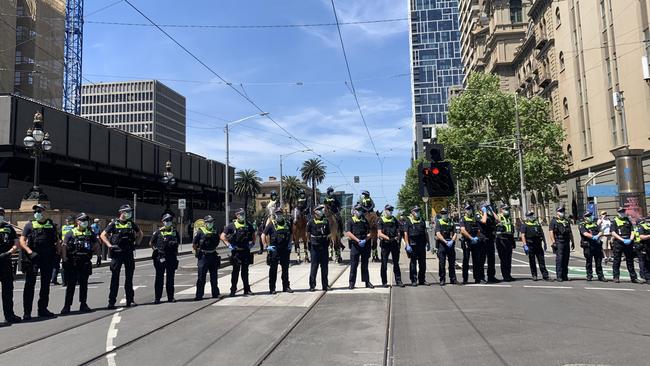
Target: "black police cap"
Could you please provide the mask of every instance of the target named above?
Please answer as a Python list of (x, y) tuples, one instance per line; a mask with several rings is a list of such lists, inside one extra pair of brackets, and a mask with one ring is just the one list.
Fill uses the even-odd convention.
[(245, 210), (242, 208), (238, 209), (235, 213), (235, 215), (245, 215)]
[(2, 207), (0, 207), (0, 213), (3, 214), (5, 213), (5, 209)]
[(174, 216), (168, 213), (167, 213), (162, 217), (161, 221), (169, 221), (173, 220), (173, 218)]
[(78, 214), (76, 218), (77, 221), (87, 221), (89, 220), (89, 216), (85, 213), (81, 212), (83, 213)]
[(204, 217), (204, 222), (214, 222), (214, 218), (210, 215), (208, 215)]
[(363, 195), (369, 196), (370, 195), (369, 191), (365, 190), (360, 193)]
[(592, 212), (590, 211), (586, 211), (583, 216), (586, 217), (590, 217), (592, 216)]
[(474, 209), (474, 205), (470, 203), (467, 203), (465, 206), (465, 210), (472, 210)]
[(42, 211), (46, 210), (46, 206), (40, 203), (32, 206), (32, 210), (36, 211), (39, 210), (44, 210)]
[(440, 211), (439, 213), (442, 214), (447, 214), (448, 212), (448, 210), (447, 209), (443, 207)]
[(411, 208), (411, 212), (413, 212), (420, 211), (420, 207), (416, 205), (417, 206), (415, 206)]
[(123, 204), (125, 205), (121, 205), (118, 211), (119, 212), (121, 212), (132, 211), (132, 207), (128, 204)]
[(526, 214), (526, 216), (534, 216), (535, 214), (535, 212), (533, 211), (528, 211)]
[(622, 206), (618, 208), (617, 211), (617, 212), (621, 213), (619, 212), (624, 212), (626, 211), (625, 207), (622, 207)]
[(505, 210), (510, 208), (509, 205), (506, 204), (502, 204), (500, 207), (500, 208)]
[(558, 208), (557, 209), (556, 211), (561, 213), (565, 212), (565, 208), (566, 207), (562, 206)]
[(384, 210), (386, 210), (393, 211), (394, 209), (394, 207), (392, 205), (388, 204), (386, 206), (385, 204)]

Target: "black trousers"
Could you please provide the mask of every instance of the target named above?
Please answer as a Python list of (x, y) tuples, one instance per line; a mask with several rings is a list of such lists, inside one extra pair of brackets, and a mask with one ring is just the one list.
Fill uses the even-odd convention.
[(568, 268), (570, 256), (570, 242), (566, 240), (556, 241), (557, 248), (556, 255), (556, 279), (568, 280)]
[(650, 280), (650, 274), (648, 270), (649, 269), (647, 266), (649, 263), (648, 259), (648, 255), (643, 253), (637, 252), (637, 256), (639, 260), (639, 274), (641, 278), (646, 280)]
[(544, 254), (544, 250), (541, 242), (528, 242), (527, 245), (529, 249), (528, 250), (529, 263), (532, 276), (537, 276), (537, 266), (536, 261), (538, 262), (540, 271), (544, 279), (549, 279), (549, 274), (546, 268)]
[(2, 302), (3, 312), (6, 319), (10, 318), (14, 316), (13, 305), (13, 288), (14, 290), (13, 281), (14, 281), (13, 270), (11, 261), (9, 258), (0, 260), (0, 284), (2, 287)]
[(243, 283), (244, 291), (249, 292), (250, 291), (249, 276), (249, 265), (251, 262), (251, 258), (252, 256), (250, 250), (234, 250), (231, 255), (232, 262), (231, 285), (231, 293), (237, 291), (237, 287), (239, 278), (241, 271), (241, 278)]
[(400, 243), (396, 241), (392, 241), (384, 242), (382, 241), (380, 245), (381, 247), (381, 265), (380, 272), (382, 284), (388, 284), (387, 271), (389, 257), (393, 258), (392, 259), (393, 271), (396, 282), (401, 282), (401, 271), (399, 266), (400, 248)]
[(499, 257), (500, 263), (501, 272), (503, 279), (511, 279), (512, 255), (513, 247), (515, 243), (514, 237), (511, 235), (498, 235), (496, 238), (496, 249)]
[(277, 247), (276, 253), (272, 254), (269, 254), (269, 287), (270, 291), (275, 291), (276, 287), (278, 267), (279, 263), (282, 272), (281, 277), (283, 291), (290, 287), (289, 277), (289, 273), (290, 251), (284, 246), (285, 249), (280, 249), (282, 246)]
[(496, 272), (495, 261), (495, 238), (492, 234), (479, 241), (479, 245), (481, 246), (480, 257), (480, 269), (482, 273), (482, 277), (484, 280), (485, 276), (483, 273), (485, 270), (485, 264), (487, 260), (487, 279), (491, 280), (495, 279)]
[(127, 303), (132, 303), (134, 300), (133, 277), (135, 266), (134, 255), (134, 251), (124, 251), (111, 254), (111, 260), (110, 269), (112, 273), (108, 300), (109, 304), (115, 304), (116, 302), (119, 286), (119, 279), (122, 266), (124, 266), (125, 272), (124, 290)]
[(468, 241), (463, 241), (462, 249), (463, 251), (462, 274), (463, 278), (463, 282), (468, 282), (469, 276), (469, 261), (471, 257), (472, 263), (472, 268), (473, 278), (475, 282), (479, 281), (484, 279), (484, 273), (481, 260), (482, 253), (482, 246), (480, 242), (476, 244), (472, 244)]
[(51, 281), (53, 284), (57, 282), (59, 271), (61, 274), (62, 284), (66, 285), (65, 276), (65, 270), (61, 265), (61, 258), (59, 255), (55, 255), (53, 259), (52, 270), (52, 274)]
[(199, 252), (199, 257), (197, 263), (197, 272), (196, 293), (195, 298), (199, 299), (203, 298), (207, 274), (210, 273), (211, 294), (213, 298), (219, 297), (220, 293), (218, 286), (218, 270), (220, 266), (220, 261), (216, 252), (210, 253)]
[(39, 270), (40, 270), (40, 287), (38, 305), (38, 310), (43, 310), (47, 309), (49, 303), (50, 283), (53, 269), (52, 267), (53, 261), (52, 256), (40, 255), (33, 261), (25, 262), (25, 282), (23, 296), (23, 306), (25, 314), (31, 314), (33, 302), (36, 281)]
[(316, 288), (316, 278), (318, 271), (319, 265), (321, 272), (321, 280), (322, 288), (326, 290), (329, 285), (328, 278), (328, 265), (329, 261), (328, 252), (328, 248), (327, 244), (321, 244), (311, 243), (310, 247), (311, 263), (310, 271), (309, 284), (310, 288)]
[(637, 275), (634, 266), (634, 259), (635, 255), (634, 250), (632, 244), (626, 245), (619, 240), (615, 240), (613, 250), (613, 277), (616, 279), (620, 277), (620, 266), (623, 253), (625, 256), (627, 268), (631, 279), (636, 279)]
[(88, 279), (92, 272), (92, 266), (91, 259), (89, 258), (86, 260), (79, 260), (75, 262), (72, 260), (67, 263), (64, 263), (63, 267), (66, 273), (66, 278), (67, 284), (65, 294), (65, 306), (71, 306), (72, 304), (76, 285), (79, 284), (79, 300), (80, 304), (86, 304), (87, 300), (88, 286)]
[(349, 284), (353, 286), (356, 282), (357, 274), (357, 270), (360, 262), (361, 264), (361, 278), (363, 282), (369, 282), (369, 273), (368, 268), (369, 260), (371, 252), (370, 243), (366, 243), (365, 247), (361, 248), (358, 244), (354, 243), (350, 247), (350, 265)]
[(425, 282), (426, 270), (426, 242), (425, 242), (415, 244), (411, 243), (412, 251), (410, 254), (410, 262), (409, 269), (410, 279), (412, 283), (416, 282), (422, 284)]
[(586, 260), (586, 273), (588, 278), (592, 278), (593, 274), (593, 262), (595, 262), (596, 269), (596, 273), (599, 278), (604, 276), (602, 267), (603, 253), (602, 242), (594, 243), (590, 242), (586, 244), (587, 246), (583, 248), (584, 256)]
[(446, 266), (448, 266), (449, 278), (451, 280), (456, 280), (456, 276), (455, 265), (456, 257), (455, 244), (450, 247), (447, 246), (446, 243), (438, 242), (437, 245), (437, 253), (439, 261), (439, 266), (438, 270), (439, 274), (439, 278), (442, 282), (446, 277)]
[[(163, 282), (165, 285), (168, 301), (174, 299), (174, 282), (175, 272), (178, 267), (178, 258), (174, 255), (167, 255), (163, 257), (156, 255), (153, 259), (153, 263), (155, 270), (155, 274), (154, 291), (156, 300), (161, 300), (163, 289)], [(166, 272), (166, 278), (164, 277)]]

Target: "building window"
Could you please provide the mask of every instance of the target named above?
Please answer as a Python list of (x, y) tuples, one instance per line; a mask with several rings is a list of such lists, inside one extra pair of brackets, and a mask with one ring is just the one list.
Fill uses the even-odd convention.
[(523, 21), (522, 8), (522, 1), (520, 0), (510, 0), (510, 15), (511, 23), (522, 23)]
[(569, 114), (569, 106), (567, 98), (565, 97), (563, 100), (563, 109), (564, 115), (566, 118)]
[(559, 26), (561, 23), (561, 16), (559, 7), (556, 7), (555, 12), (556, 26)]
[(565, 69), (565, 62), (564, 55), (562, 51), (560, 51), (559, 56), (560, 69), (563, 70)]
[(569, 164), (573, 164), (574, 160), (573, 159), (573, 154), (572, 147), (569, 143), (569, 145), (567, 145), (567, 155)]
[(424, 127), (422, 130), (423, 139), (431, 139), (431, 127)]

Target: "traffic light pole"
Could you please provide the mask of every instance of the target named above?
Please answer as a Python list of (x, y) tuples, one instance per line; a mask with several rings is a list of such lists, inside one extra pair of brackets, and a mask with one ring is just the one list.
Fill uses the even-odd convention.
[(520, 128), (521, 129), (519, 116), (518, 105), (518, 96), (515, 92), (515, 111), (516, 133), (516, 145), (518, 156), (519, 163), (520, 183), (520, 199), (521, 215), (522, 221), (526, 216), (527, 209), (526, 190), (524, 172), (523, 154), (521, 134)]

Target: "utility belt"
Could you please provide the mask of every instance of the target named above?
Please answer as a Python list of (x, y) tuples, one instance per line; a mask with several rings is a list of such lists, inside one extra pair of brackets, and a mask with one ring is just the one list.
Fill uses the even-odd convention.
[(502, 232), (497, 230), (496, 232), (496, 236), (501, 237), (505, 237), (509, 238), (514, 237), (514, 234), (510, 232), (506, 232), (504, 231)]
[(205, 254), (209, 254), (216, 253), (217, 251), (216, 249), (210, 250), (208, 250), (200, 249), (201, 252)]
[(399, 245), (399, 240), (397, 239), (390, 239), (388, 240), (380, 239), (380, 244), (382, 247), (392, 245)]

